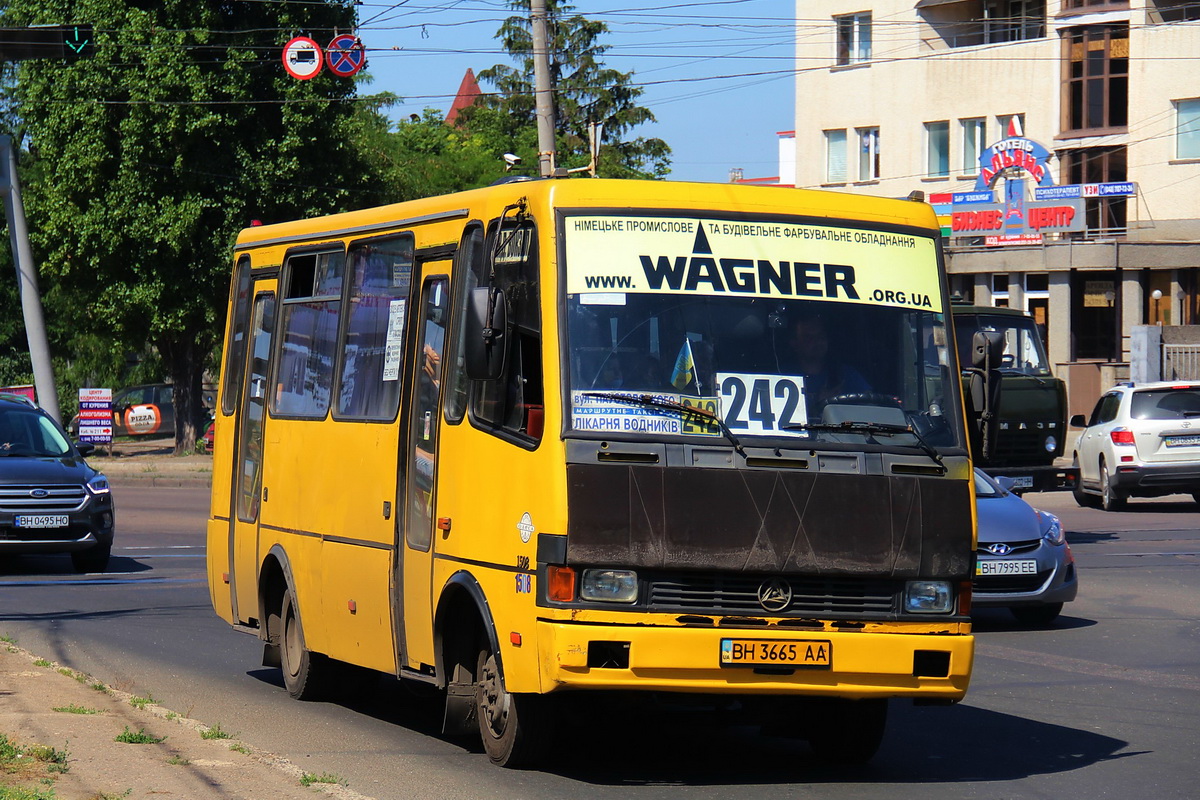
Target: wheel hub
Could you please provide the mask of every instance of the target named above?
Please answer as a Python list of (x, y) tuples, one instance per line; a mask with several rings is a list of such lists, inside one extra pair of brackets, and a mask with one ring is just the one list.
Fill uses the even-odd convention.
[(500, 737), (506, 729), (510, 702), (509, 694), (504, 690), (493, 656), (486, 661), (479, 677), (479, 711), (493, 735)]

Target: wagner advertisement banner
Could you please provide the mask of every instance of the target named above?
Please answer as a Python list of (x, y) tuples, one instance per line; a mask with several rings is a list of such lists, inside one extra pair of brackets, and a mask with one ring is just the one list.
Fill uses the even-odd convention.
[(609, 214), (567, 216), (564, 231), (568, 294), (689, 293), (875, 304), (942, 312), (934, 238), (878, 230), (769, 221), (732, 220), (695, 216), (677, 217)]

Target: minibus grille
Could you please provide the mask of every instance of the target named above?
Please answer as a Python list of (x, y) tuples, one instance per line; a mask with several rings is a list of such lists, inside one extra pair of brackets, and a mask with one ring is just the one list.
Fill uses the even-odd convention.
[[(647, 575), (649, 611), (661, 611), (718, 614), (744, 614), (761, 616), (834, 618), (896, 614), (903, 587), (903, 582), (880, 580), (830, 579), (805, 577), (725, 575)], [(791, 601), (780, 611), (768, 610), (760, 600), (760, 590), (767, 584), (776, 581), (785, 584), (791, 591)]]

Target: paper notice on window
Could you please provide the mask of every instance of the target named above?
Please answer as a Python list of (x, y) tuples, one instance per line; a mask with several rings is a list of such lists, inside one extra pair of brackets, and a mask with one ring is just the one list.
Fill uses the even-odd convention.
[(389, 313), (385, 347), (385, 357), (382, 381), (395, 381), (400, 379), (400, 370), (403, 358), (405, 309), (406, 301), (402, 299), (392, 299), (389, 305)]

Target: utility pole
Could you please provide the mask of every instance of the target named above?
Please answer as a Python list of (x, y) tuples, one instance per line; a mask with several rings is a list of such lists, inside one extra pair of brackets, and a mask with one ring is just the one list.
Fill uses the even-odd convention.
[(531, 0), (531, 25), (532, 29), (536, 111), (537, 124), (539, 173), (541, 177), (551, 177), (555, 170), (555, 130), (554, 103), (549, 64), (546, 0)]
[[(16, 155), (11, 138), (6, 135), (0, 137), (0, 191), (4, 196), (4, 202), (31, 360), (38, 404), (57, 421), (62, 422), (37, 278), (37, 271), (32, 258), (18, 176)], [(94, 32), (92, 24), (70, 24), (20, 28), (0, 28), (0, 61), (10, 62), (34, 59), (59, 59), (67, 63), (94, 56)]]
[(31, 251), (17, 172), (17, 163), (11, 137), (4, 135), (0, 137), (0, 189), (3, 193), (13, 255), (17, 270), (18, 284), (34, 377), (35, 389), (38, 404), (57, 421), (62, 423), (35, 267)]

